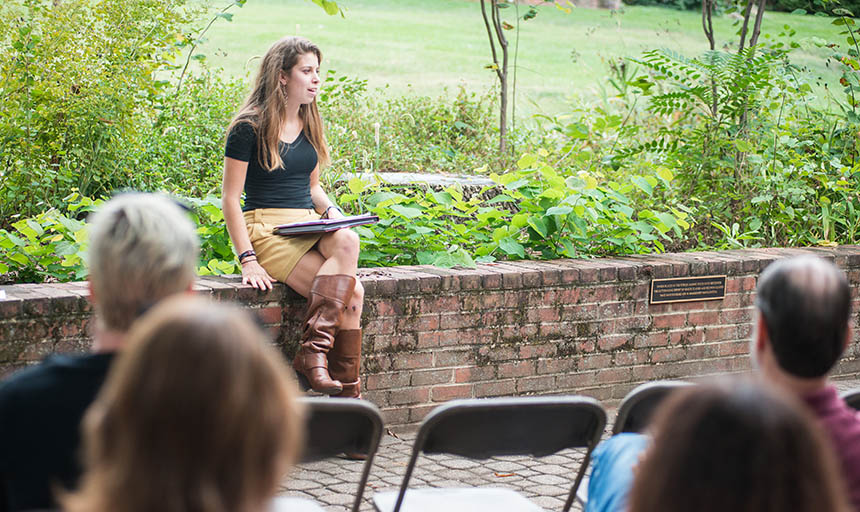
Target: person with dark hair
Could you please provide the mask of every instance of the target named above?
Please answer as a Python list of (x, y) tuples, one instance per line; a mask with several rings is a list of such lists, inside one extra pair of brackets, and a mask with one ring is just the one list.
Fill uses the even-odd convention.
[(842, 466), (842, 470), (854, 508), (860, 511), (860, 414), (846, 405), (834, 387), (828, 383), (827, 375), (840, 358), (852, 337), (850, 322), (851, 312), (851, 297), (850, 288), (844, 273), (828, 261), (813, 257), (801, 257), (774, 262), (764, 271), (759, 280), (755, 302), (757, 311), (755, 327), (751, 350), (753, 362), (765, 380), (803, 400), (818, 419), (834, 445)]
[(629, 512), (785, 512), (848, 512), (850, 507), (832, 448), (811, 415), (794, 398), (749, 382), (718, 386), (692, 386), (678, 391), (661, 405), (652, 424), (654, 439), (637, 468), (629, 504)]

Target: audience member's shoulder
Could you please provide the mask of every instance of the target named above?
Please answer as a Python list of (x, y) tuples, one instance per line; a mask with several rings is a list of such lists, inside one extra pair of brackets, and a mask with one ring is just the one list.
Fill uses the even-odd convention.
[(49, 356), (38, 364), (18, 371), (0, 382), (0, 401), (7, 400), (19, 394), (30, 395), (42, 392), (55, 392), (58, 388), (66, 384), (69, 378), (91, 375), (101, 377), (106, 373), (113, 356), (112, 354), (84, 354), (76, 355), (54, 354)]

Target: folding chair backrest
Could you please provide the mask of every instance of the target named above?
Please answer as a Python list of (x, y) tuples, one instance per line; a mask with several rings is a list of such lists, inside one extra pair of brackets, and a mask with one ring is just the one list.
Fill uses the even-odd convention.
[(485, 459), (492, 456), (519, 455), (546, 456), (567, 448), (587, 448), (584, 461), (577, 474), (566, 510), (568, 509), (590, 458), (590, 453), (599, 441), (606, 423), (606, 413), (597, 401), (589, 397), (573, 396), (554, 396), (550, 397), (529, 397), (453, 400), (434, 409), (423, 421), (416, 438), (395, 508), (396, 511), (401, 504), (418, 457), (420, 453), (451, 454), (474, 459)]
[(358, 511), (375, 455), (381, 439), (383, 424), (382, 418), (378, 408), (370, 402), (363, 400), (336, 398), (304, 397), (299, 399), (307, 406), (307, 418), (304, 450), (302, 462), (314, 461), (347, 453), (358, 453), (367, 455), (352, 510)]
[(683, 381), (653, 381), (638, 386), (628, 393), (620, 404), (612, 431), (613, 435), (624, 432), (642, 432), (647, 426), (655, 409), (671, 392), (680, 388), (691, 384)]
[(524, 398), (480, 399), (451, 401), (433, 410), (425, 419), (416, 439), (416, 448), (426, 453), (447, 453), (475, 459), (485, 459), (491, 456), (514, 455), (545, 456), (570, 447), (586, 447), (598, 440), (602, 432), (601, 417), (605, 425), (605, 414), (596, 401), (585, 397), (529, 397)]
[(842, 399), (845, 401), (848, 406), (856, 410), (860, 410), (860, 389), (853, 389), (845, 392), (841, 394)]

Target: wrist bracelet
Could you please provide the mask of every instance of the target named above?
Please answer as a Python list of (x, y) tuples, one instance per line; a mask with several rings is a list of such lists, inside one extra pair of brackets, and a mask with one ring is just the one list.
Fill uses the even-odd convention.
[(343, 215), (343, 213), (341, 209), (337, 206), (335, 205), (331, 205), (325, 209), (323, 216), (326, 218), (329, 218), (329, 210), (333, 208), (336, 209)]
[(256, 255), (252, 257), (247, 257), (243, 260), (240, 261), (240, 265), (243, 266), (244, 266), (244, 264), (248, 262), (252, 262), (257, 261)]
[(256, 256), (255, 250), (251, 249), (240, 254), (238, 257), (240, 264), (242, 263), (244, 259), (250, 256)]

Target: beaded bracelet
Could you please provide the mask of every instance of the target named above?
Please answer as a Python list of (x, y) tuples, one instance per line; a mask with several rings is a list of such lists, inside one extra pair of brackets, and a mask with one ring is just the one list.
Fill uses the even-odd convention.
[(337, 206), (335, 205), (331, 205), (325, 209), (323, 216), (326, 218), (329, 218), (329, 210), (333, 208), (336, 209), (343, 215), (343, 213), (341, 209)]
[(247, 258), (251, 256), (256, 256), (255, 250), (251, 249), (241, 253), (238, 257), (238, 259), (240, 263), (241, 264), (245, 258)]

